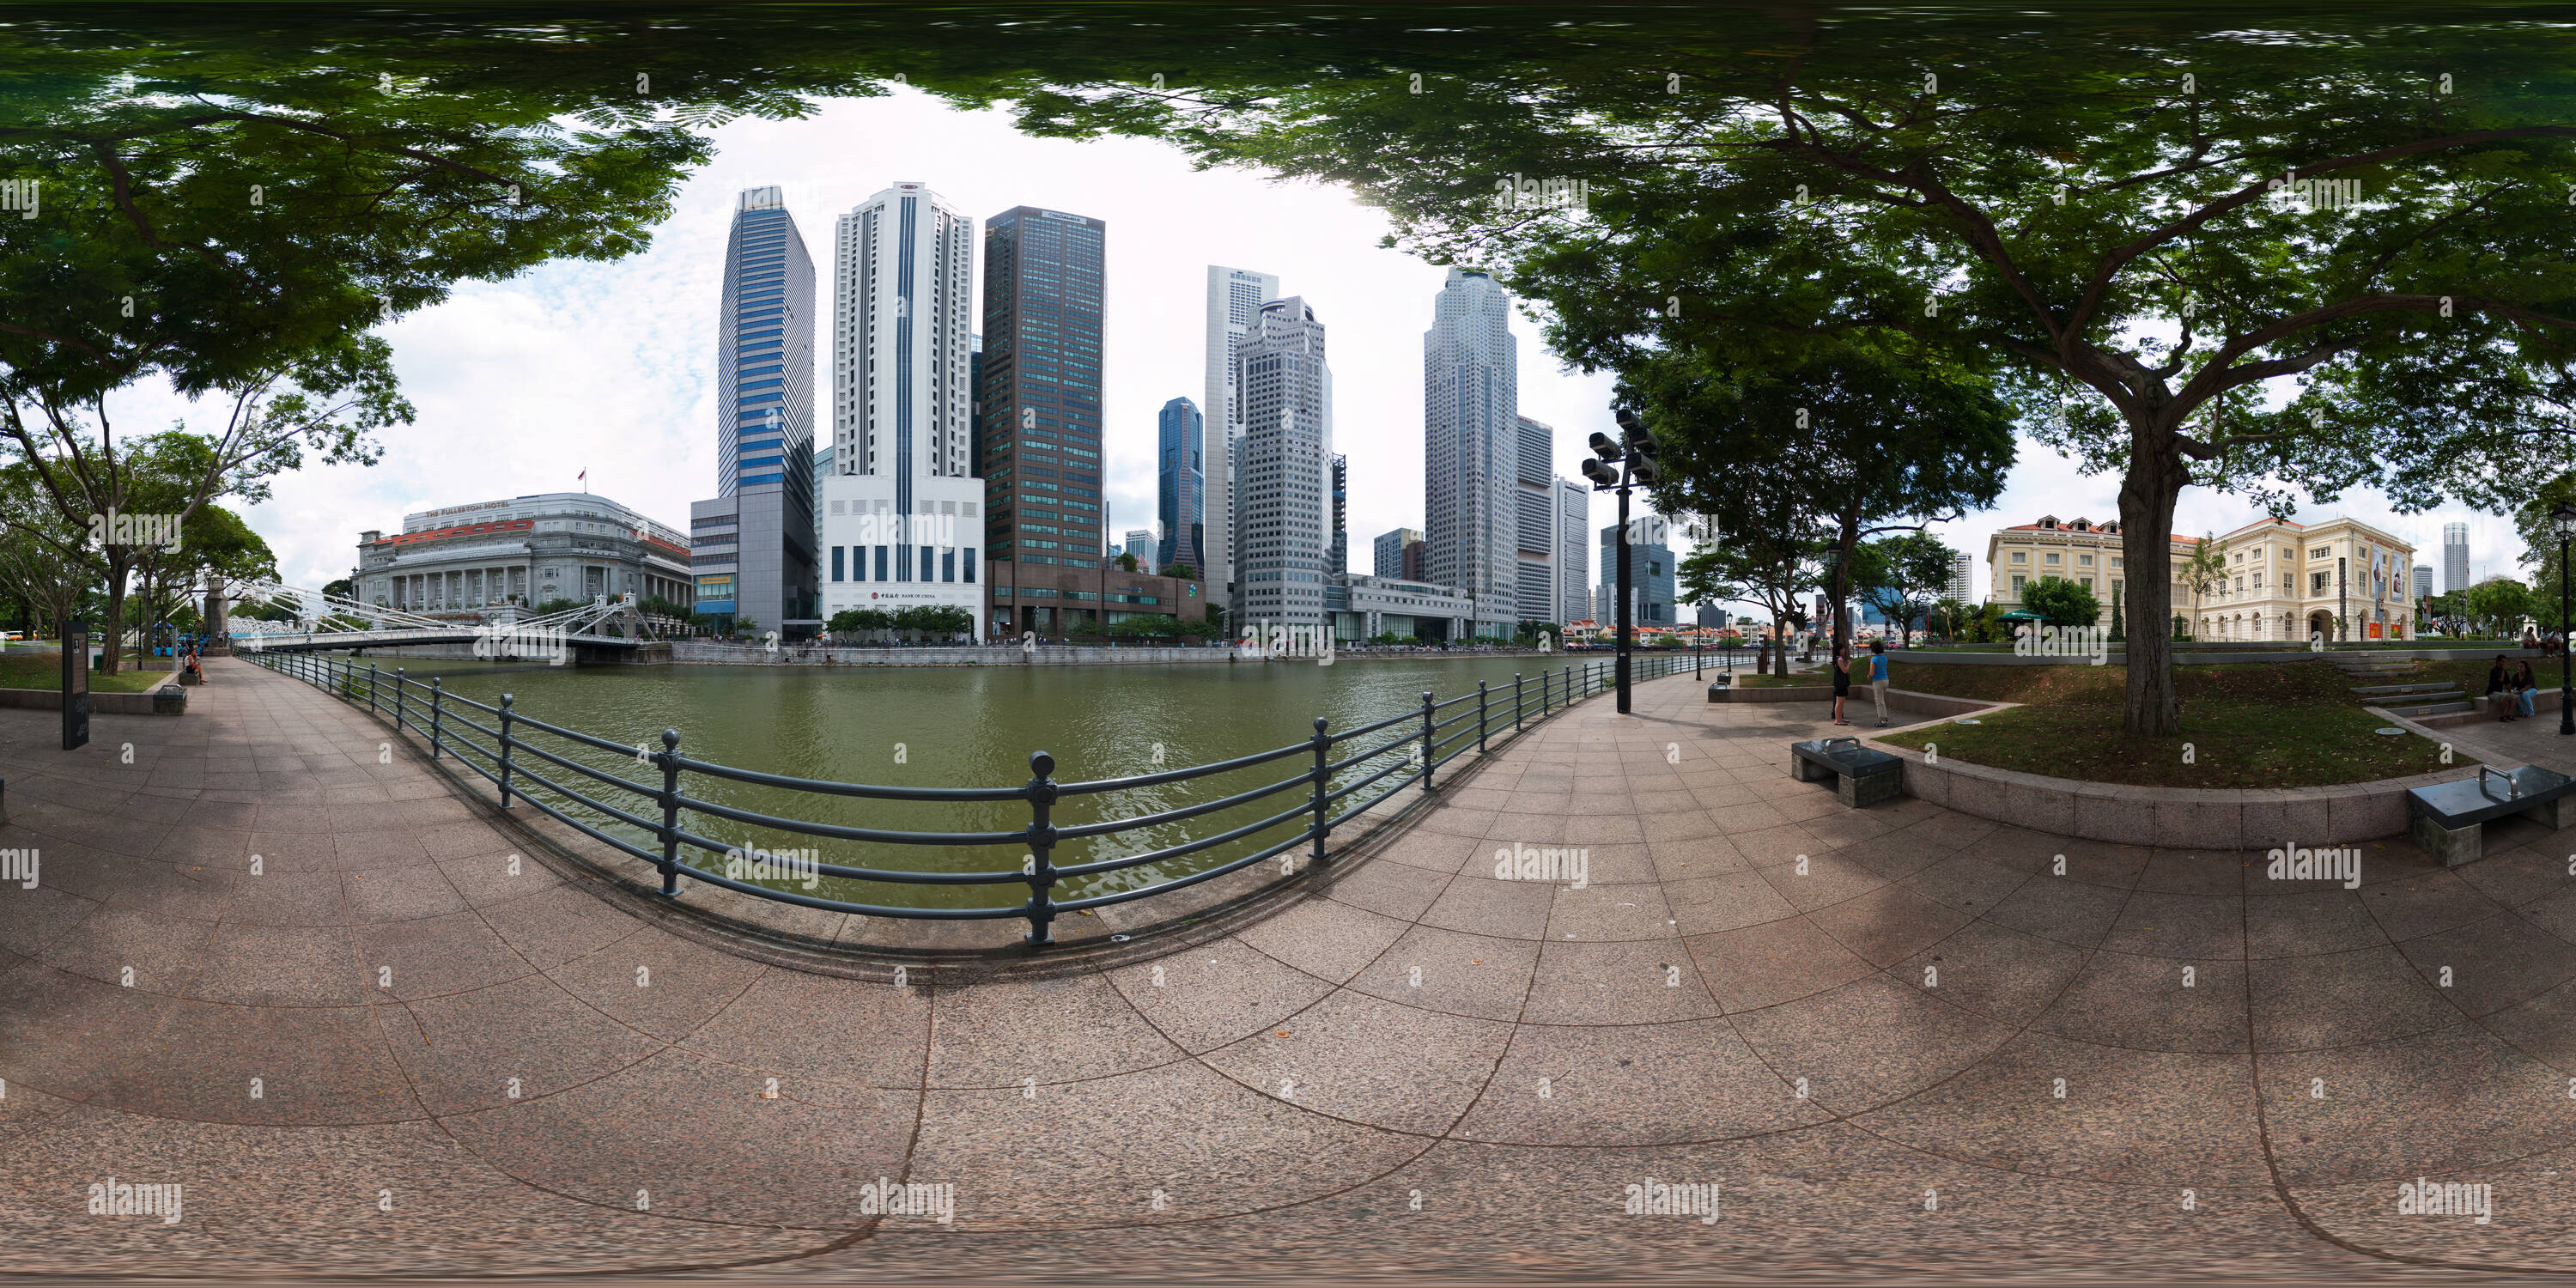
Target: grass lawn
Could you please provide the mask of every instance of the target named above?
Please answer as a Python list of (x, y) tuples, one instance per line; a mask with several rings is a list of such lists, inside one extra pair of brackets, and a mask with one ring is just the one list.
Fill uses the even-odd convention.
[[(60, 653), (0, 654), (0, 688), (27, 688), (59, 691), (61, 680)], [(112, 676), (91, 672), (90, 687), (93, 692), (145, 692), (171, 681), (170, 673), (125, 671)]]
[[(1966, 727), (1947, 722), (1887, 739), (1910, 748), (1938, 742), (1942, 756), (1986, 766), (2087, 781), (2189, 788), (2281, 788), (2319, 786), (2412, 775), (2443, 768), (2439, 746), (2417, 735), (2385, 738), (2349, 688), (2360, 682), (2323, 661), (2176, 667), (2184, 734), (2170, 738), (2132, 739), (2121, 732), (2127, 670), (2122, 666), (1991, 667), (1895, 662), (1892, 688), (2030, 704)], [(2478, 763), (2464, 753), (2453, 753), (2452, 767)]]

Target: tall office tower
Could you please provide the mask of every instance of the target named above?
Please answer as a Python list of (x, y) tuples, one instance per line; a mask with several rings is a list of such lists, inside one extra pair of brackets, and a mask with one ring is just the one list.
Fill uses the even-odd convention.
[(1558, 477), (1552, 481), (1552, 520), (1556, 544), (1556, 615), (1550, 619), (1560, 625), (1591, 616), (1591, 597), (1588, 579), (1590, 526), (1589, 519), (1590, 488), (1587, 483)]
[(2468, 589), (2470, 582), (2470, 566), (2467, 524), (2455, 522), (2443, 525), (2443, 556), (2444, 560), (2443, 591), (2447, 593)]
[(1501, 288), (1483, 272), (1451, 268), (1436, 300), (1434, 324), (1424, 337), (1427, 579), (1462, 589), (1483, 602), (1518, 603), (1517, 486), (1516, 338), (1508, 329), (1509, 303)]
[(1348, 479), (1347, 458), (1346, 454), (1333, 454), (1330, 465), (1331, 533), (1325, 566), (1326, 573), (1347, 574), (1347, 485)]
[(1419, 529), (1399, 528), (1375, 537), (1373, 544), (1373, 572), (1376, 576), (1390, 578), (1407, 578), (1404, 559), (1406, 547), (1423, 540)]
[(1967, 552), (1953, 551), (1950, 558), (1951, 572), (1943, 594), (1964, 606), (1973, 605), (1972, 592), (1972, 580), (1973, 560)]
[(987, 545), (992, 561), (1049, 568), (1095, 569), (1106, 538), (1101, 492), (1100, 345), (1104, 302), (1105, 222), (1094, 218), (1023, 205), (988, 219), (986, 235), (982, 404), (985, 409), (983, 459), (989, 507)]
[(735, 621), (747, 620), (790, 637), (810, 633), (816, 622), (816, 503), (811, 466), (814, 436), (814, 273), (812, 261), (777, 186), (741, 190), (728, 240), (718, 339), (718, 496), (692, 505), (692, 564), (698, 583), (698, 611)]
[[(1677, 566), (1671, 550), (1658, 541), (1651, 545), (1632, 541), (1627, 548), (1630, 562), (1631, 629), (1650, 627), (1668, 629), (1675, 625), (1674, 605)], [(1600, 581), (1595, 604), (1603, 611), (1597, 621), (1615, 633), (1618, 528), (1615, 524), (1599, 529)]]
[(1235, 384), (1244, 410), (1237, 588), (1232, 625), (1269, 622), (1322, 624), (1325, 561), (1330, 537), (1330, 460), (1332, 453), (1332, 391), (1323, 326), (1300, 297), (1263, 303), (1254, 326), (1237, 348)]
[(1123, 552), (1135, 555), (1141, 571), (1154, 572), (1162, 565), (1157, 562), (1160, 544), (1154, 531), (1147, 529), (1137, 529), (1126, 532)]
[(1242, 463), (1238, 445), (1246, 430), (1241, 401), (1235, 387), (1236, 350), (1253, 328), (1262, 305), (1279, 297), (1280, 281), (1276, 275), (1211, 265), (1207, 270), (1205, 349), (1204, 449), (1205, 491), (1201, 572), (1213, 604), (1230, 605), (1229, 587), (1238, 580), (1233, 553), (1237, 537), (1237, 481)]
[(1551, 472), (1553, 428), (1526, 416), (1515, 416), (1513, 507), (1515, 595), (1519, 620), (1526, 622), (1558, 622), (1559, 590), (1555, 568), (1558, 561), (1555, 486), (1559, 479)]
[(1204, 419), (1198, 407), (1187, 397), (1175, 397), (1163, 405), (1158, 417), (1158, 517), (1163, 537), (1155, 568), (1187, 563), (1207, 577), (1200, 558), (1204, 542), (1206, 441)]
[(845, 609), (951, 606), (967, 610), (982, 635), (983, 603), (977, 559), (983, 547), (984, 487), (974, 474), (973, 349), (973, 221), (920, 182), (898, 182), (855, 207), (837, 220), (834, 292), (834, 469), (823, 490), (827, 615)]
[(2433, 569), (2428, 565), (2416, 565), (2413, 569), (2412, 597), (2416, 599), (2427, 599), (2433, 595)]

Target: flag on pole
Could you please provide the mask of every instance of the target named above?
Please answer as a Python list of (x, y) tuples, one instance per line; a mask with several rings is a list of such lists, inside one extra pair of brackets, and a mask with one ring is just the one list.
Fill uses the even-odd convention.
[(586, 477), (587, 471), (585, 469), (577, 475), (577, 481), (581, 482), (583, 486), (583, 490), (587, 492), (586, 483)]

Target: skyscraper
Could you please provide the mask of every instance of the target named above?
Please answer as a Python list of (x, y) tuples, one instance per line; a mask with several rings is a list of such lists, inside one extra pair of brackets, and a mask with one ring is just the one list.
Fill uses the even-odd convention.
[(1560, 595), (1554, 566), (1558, 563), (1555, 484), (1558, 480), (1552, 471), (1553, 428), (1526, 416), (1515, 416), (1513, 509), (1515, 595), (1520, 622), (1556, 622)]
[(987, 548), (994, 562), (1093, 569), (1104, 542), (1101, 490), (1100, 348), (1106, 225), (1096, 218), (1025, 206), (991, 217), (986, 236), (982, 405), (985, 409), (984, 465), (990, 514)]
[(1423, 540), (1419, 529), (1399, 528), (1375, 537), (1373, 544), (1373, 575), (1388, 578), (1411, 579), (1413, 575), (1406, 570), (1405, 557), (1406, 548)]
[(1330, 474), (1331, 528), (1325, 570), (1329, 574), (1347, 574), (1347, 502), (1348, 468), (1347, 455), (1338, 453), (1331, 457)]
[(1122, 548), (1123, 552), (1134, 555), (1141, 571), (1153, 572), (1163, 565), (1157, 562), (1160, 544), (1154, 531), (1145, 529), (1136, 529), (1127, 531)]
[(983, 621), (979, 559), (984, 543), (984, 488), (974, 474), (973, 221), (920, 182), (899, 182), (854, 207), (837, 221), (834, 291), (834, 472), (824, 481), (825, 615), (846, 609), (954, 606)]
[(2428, 565), (2416, 565), (2413, 569), (2412, 598), (2420, 600), (2430, 598), (2434, 592), (2433, 569)]
[(1950, 556), (1951, 572), (1943, 594), (1964, 606), (1973, 605), (1972, 590), (1973, 560), (1967, 552), (1952, 551)]
[[(1657, 532), (1670, 530), (1651, 522), (1639, 528), (1652, 544), (1631, 539), (1628, 549), (1630, 564), (1631, 629), (1670, 628), (1676, 624), (1674, 609), (1676, 565), (1673, 555)], [(1618, 525), (1599, 528), (1600, 581), (1596, 599), (1600, 625), (1615, 632)]]
[(692, 561), (701, 612), (798, 637), (816, 627), (813, 358), (815, 280), (812, 261), (777, 186), (741, 190), (729, 236), (720, 311), (717, 360), (718, 496), (692, 504)]
[(1451, 268), (1435, 304), (1434, 324), (1424, 337), (1426, 488), (1426, 575), (1431, 581), (1464, 589), (1481, 602), (1518, 604), (1521, 594), (1516, 563), (1518, 513), (1517, 340), (1508, 329), (1509, 303), (1501, 288), (1484, 272)]
[(1205, 459), (1206, 439), (1204, 416), (1188, 397), (1175, 397), (1164, 404), (1158, 416), (1158, 517), (1163, 535), (1156, 568), (1181, 563), (1206, 571), (1201, 565), (1206, 501)]
[(1211, 265), (1207, 270), (1205, 329), (1205, 443), (1202, 460), (1206, 483), (1201, 570), (1213, 604), (1229, 606), (1229, 587), (1238, 580), (1234, 557), (1237, 522), (1238, 445), (1245, 431), (1243, 408), (1235, 389), (1237, 349), (1254, 326), (1262, 305), (1279, 297), (1280, 281), (1276, 275)]
[(1243, 409), (1242, 474), (1238, 487), (1240, 547), (1235, 553), (1238, 589), (1233, 622), (1323, 623), (1325, 562), (1330, 535), (1330, 459), (1332, 452), (1332, 393), (1323, 326), (1300, 297), (1263, 303), (1254, 326), (1237, 348), (1235, 382)]
[(1559, 477), (1552, 480), (1552, 520), (1556, 546), (1556, 614), (1550, 619), (1560, 625), (1591, 616), (1592, 606), (1588, 580), (1589, 562), (1589, 484)]
[(2470, 564), (2467, 525), (2461, 521), (2443, 525), (2443, 592), (2448, 593), (2468, 589), (2470, 582)]

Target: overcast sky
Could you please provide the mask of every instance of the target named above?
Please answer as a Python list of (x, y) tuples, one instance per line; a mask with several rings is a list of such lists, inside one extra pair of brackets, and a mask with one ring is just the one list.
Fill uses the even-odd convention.
[[(290, 583), (315, 586), (350, 573), (360, 530), (400, 529), (403, 513), (525, 494), (588, 488), (686, 531), (689, 502), (713, 495), (715, 470), (714, 352), (725, 235), (738, 189), (782, 184), (826, 292), (834, 218), (892, 181), (921, 180), (979, 220), (1024, 203), (1098, 217), (1107, 222), (1103, 414), (1111, 541), (1154, 522), (1155, 412), (1173, 395), (1203, 402), (1204, 269), (1211, 263), (1273, 273), (1325, 323), (1335, 383), (1335, 449), (1351, 457), (1351, 570), (1367, 573), (1375, 534), (1424, 521), (1421, 344), (1445, 270), (1378, 246), (1388, 221), (1337, 188), (1270, 181), (1239, 170), (1195, 171), (1179, 152), (1148, 140), (1038, 140), (1016, 132), (1003, 112), (958, 113), (911, 89), (885, 98), (834, 102), (804, 122), (740, 121), (716, 129), (717, 159), (692, 177), (648, 252), (610, 264), (559, 262), (505, 283), (464, 285), (447, 304), (406, 317), (385, 329), (418, 420), (389, 434), (376, 467), (311, 468), (278, 481), (275, 499), (248, 512)], [(2115, 519), (2117, 478), (2085, 476), (2049, 450), (2026, 440), (1997, 509), (1934, 530), (1977, 561), (1976, 593), (1987, 593), (1986, 541), (1994, 529), (2049, 514)], [(1518, 320), (1521, 413), (1555, 426), (1558, 469), (1572, 478), (1588, 432), (1611, 428), (1608, 378), (1564, 371), (1525, 315)], [(2418, 561), (2438, 568), (2441, 523), (2468, 521), (2474, 574), (2518, 574), (2519, 541), (2506, 519), (2461, 510), (2401, 517), (2373, 492), (2292, 516), (2307, 521), (2346, 513), (2414, 542)], [(110, 410), (129, 431), (157, 429), (180, 417), (208, 432), (220, 423), (214, 406), (189, 407), (162, 389), (141, 386), (110, 399)], [(2193, 488), (2182, 495), (2175, 532), (2225, 531), (2256, 516), (2236, 499)], [(1608, 524), (1614, 500), (1596, 498), (1593, 526)], [(827, 375), (818, 369), (817, 406), (828, 405)], [(818, 354), (830, 320), (817, 320)]]

